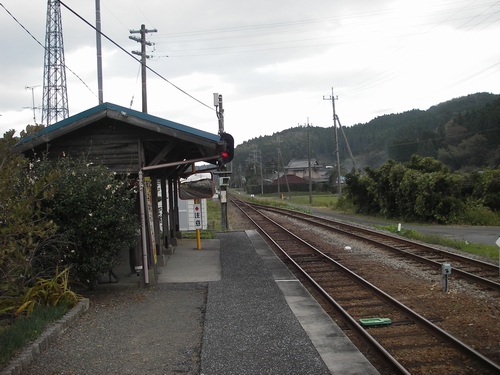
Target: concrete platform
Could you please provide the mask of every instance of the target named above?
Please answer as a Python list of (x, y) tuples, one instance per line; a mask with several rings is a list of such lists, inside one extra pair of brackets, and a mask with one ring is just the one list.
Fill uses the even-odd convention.
[(160, 272), (158, 279), (158, 283), (176, 283), (199, 282), (209, 282), (221, 280), (222, 274), (220, 259), (220, 239), (214, 239), (202, 240), (201, 245), (201, 251), (196, 248), (196, 240), (188, 240), (184, 239), (180, 241), (180, 246), (176, 246), (172, 255), (165, 256), (166, 265), (159, 268)]
[(260, 256), (285, 298), (290, 308), (309, 337), (314, 346), (332, 374), (378, 374), (378, 372), (352, 343), (338, 326), (326, 313), (323, 309), (274, 253), (256, 231), (246, 231), (256, 252)]
[[(255, 230), (219, 233), (216, 240), (201, 240), (202, 250), (196, 250), (196, 240), (181, 239), (171, 255), (165, 257), (165, 265), (159, 268), (158, 284), (204, 283), (208, 288), (201, 356), (201, 373), (205, 375), (224, 374), (379, 374), (376, 370), (351, 342), (302, 285), (279, 259)], [(137, 274), (131, 274), (127, 259), (122, 259), (121, 266), (113, 270), (120, 278), (119, 283), (106, 285), (136, 287), (141, 283)]]

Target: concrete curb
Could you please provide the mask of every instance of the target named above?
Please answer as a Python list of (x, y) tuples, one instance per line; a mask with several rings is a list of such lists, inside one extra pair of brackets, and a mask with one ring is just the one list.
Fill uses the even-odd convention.
[(28, 368), (36, 356), (49, 347), (58, 337), (61, 334), (85, 312), (89, 310), (89, 299), (83, 297), (75, 306), (60, 319), (47, 327), (44, 331), (36, 340), (31, 343), (10, 361), (5, 368), (0, 371), (0, 375), (22, 375)]

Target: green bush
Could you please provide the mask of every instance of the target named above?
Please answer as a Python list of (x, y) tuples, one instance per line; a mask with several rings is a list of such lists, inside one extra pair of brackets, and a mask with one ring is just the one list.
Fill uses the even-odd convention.
[(37, 277), (53, 274), (53, 270), (45, 270), (40, 265), (40, 261), (44, 258), (44, 250), (54, 245), (60, 240), (57, 234), (58, 227), (49, 217), (49, 209), (43, 206), (43, 202), (54, 194), (52, 184), (59, 174), (55, 170), (48, 171), (42, 175), (37, 175), (32, 168), (32, 164), (18, 154), (13, 152), (12, 148), (17, 141), (13, 130), (4, 134), (0, 141), (0, 315), (13, 314), (12, 298), (16, 299), (23, 294), (26, 288), (34, 284)]
[[(83, 157), (77, 160), (62, 158), (56, 162), (54, 167), (59, 173), (59, 177), (53, 182), (54, 194), (43, 202), (50, 213), (50, 218), (58, 225), (60, 234), (65, 236), (66, 244), (58, 249), (53, 258), (58, 258), (63, 265), (72, 266), (71, 273), (74, 279), (92, 289), (96, 286), (99, 278), (116, 265), (116, 258), (123, 249), (133, 245), (139, 230), (139, 221), (137, 216), (134, 212), (137, 194), (136, 187), (129, 178), (117, 175), (104, 166), (92, 164)], [(42, 161), (38, 167), (42, 170), (46, 169), (46, 164), (50, 161)]]
[(388, 160), (378, 169), (365, 168), (365, 174), (347, 174), (346, 179), (345, 200), (355, 207), (355, 211), (362, 214), (377, 215), (387, 218), (410, 221), (433, 222), (444, 224), (498, 225), (499, 219), (497, 212), (500, 205), (498, 190), (500, 186), (500, 170), (486, 170), (471, 174), (455, 172), (451, 174), (446, 166), (431, 158), (414, 155), (408, 163), (397, 163), (392, 160)]
[(470, 225), (487, 226), (496, 226), (500, 224), (500, 215), (492, 211), (488, 208), (480, 205), (467, 205), (462, 213), (458, 219), (460, 224)]

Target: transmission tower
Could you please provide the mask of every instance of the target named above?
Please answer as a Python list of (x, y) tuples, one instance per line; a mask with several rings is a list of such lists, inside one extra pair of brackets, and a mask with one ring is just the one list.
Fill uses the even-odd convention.
[(45, 47), (44, 70), (44, 75), (42, 109), (42, 124), (49, 125), (65, 118), (69, 117), (66, 78), (64, 51), (60, 2), (57, 0), (48, 0), (47, 9)]

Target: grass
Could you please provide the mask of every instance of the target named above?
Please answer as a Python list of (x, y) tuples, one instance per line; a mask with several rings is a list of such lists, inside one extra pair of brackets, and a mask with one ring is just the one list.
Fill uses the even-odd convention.
[(338, 199), (337, 195), (329, 194), (323, 194), (319, 195), (312, 195), (312, 204), (309, 203), (309, 196), (292, 196), (288, 201), (293, 204), (305, 205), (313, 207), (323, 207), (332, 208), (336, 206)]
[(448, 247), (460, 250), (469, 253), (484, 256), (493, 259), (498, 259), (499, 255), (499, 250), (497, 246), (492, 245), (468, 243), (461, 240), (445, 238), (440, 236), (434, 235), (423, 234), (414, 230), (402, 228), (400, 232), (398, 232), (398, 225), (384, 226), (380, 226), (376, 225), (377, 228), (401, 235), (406, 238), (420, 241), (426, 243)]
[(69, 304), (61, 304), (57, 306), (37, 306), (29, 316), (16, 319), (11, 325), (0, 327), (0, 368), (6, 365), (15, 354), (22, 349), (30, 342), (37, 338), (42, 333), (45, 326), (50, 323), (60, 318), (69, 310)]
[[(254, 198), (260, 201), (261, 200), (278, 202), (282, 202), (285, 204), (290, 204), (305, 205), (313, 207), (328, 207), (332, 208), (336, 206), (338, 199), (337, 195), (325, 192), (314, 192), (311, 194), (312, 202), (310, 205), (309, 200), (309, 192), (286, 192), (282, 193), (283, 199), (280, 199), (276, 193), (272, 193), (260, 195), (256, 195)], [(246, 197), (248, 195), (242, 194)]]

